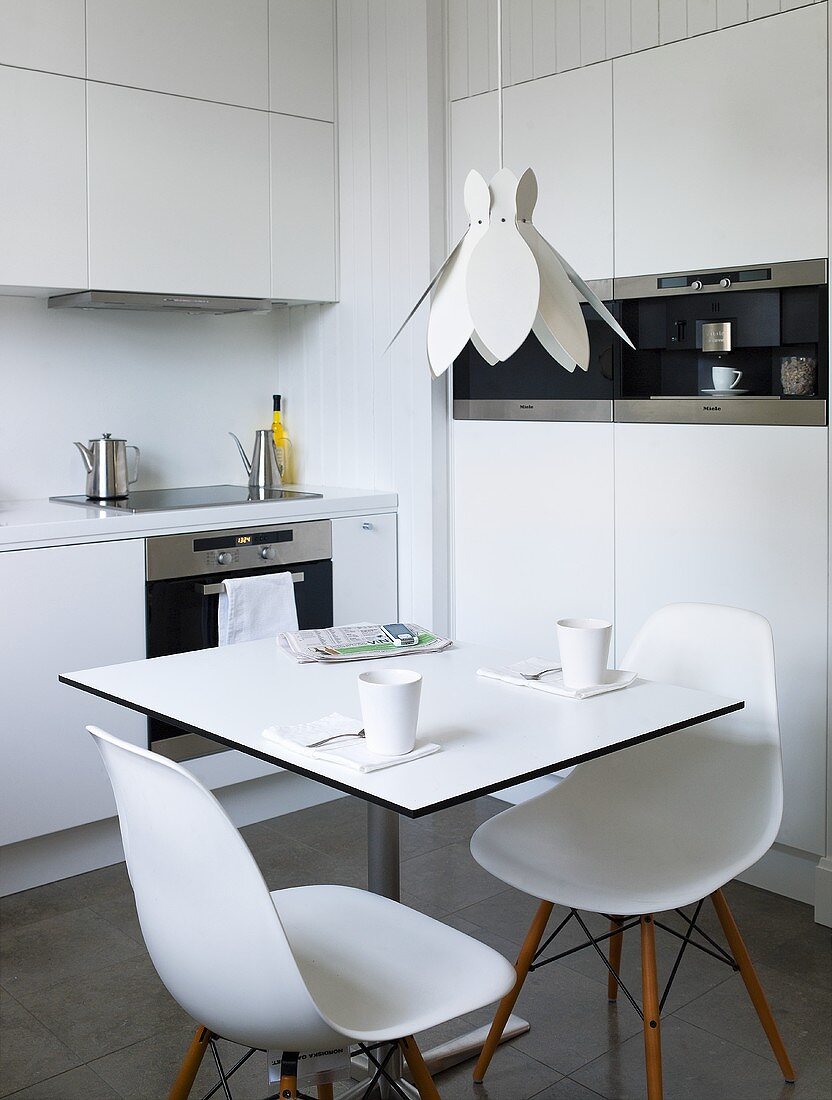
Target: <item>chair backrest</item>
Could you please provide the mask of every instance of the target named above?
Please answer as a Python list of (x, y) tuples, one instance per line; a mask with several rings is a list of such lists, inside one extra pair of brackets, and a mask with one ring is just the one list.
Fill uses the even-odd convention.
[(745, 700), (744, 710), (718, 720), (721, 738), (779, 745), (780, 741), (775, 672), (774, 646), (770, 624), (762, 615), (746, 610), (714, 604), (678, 603), (664, 606), (647, 619), (622, 660), (621, 667), (634, 670), (643, 678), (685, 686)]
[(155, 967), (173, 997), (197, 1021), (223, 1037), (254, 1047), (308, 1050), (333, 1039), (333, 1033), (318, 1012), (299, 971), (265, 881), (243, 839), (214, 796), (183, 767), (89, 725), (114, 789), (128, 870), (144, 939)]

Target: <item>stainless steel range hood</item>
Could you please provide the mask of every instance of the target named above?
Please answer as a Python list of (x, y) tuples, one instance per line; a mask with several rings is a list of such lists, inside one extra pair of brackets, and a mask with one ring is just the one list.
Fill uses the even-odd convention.
[(136, 311), (178, 312), (215, 315), (248, 312), (268, 312), (273, 308), (270, 299), (248, 298), (214, 297), (193, 295), (144, 293), (90, 290), (53, 296), (48, 299), (48, 308), (97, 309), (116, 309)]

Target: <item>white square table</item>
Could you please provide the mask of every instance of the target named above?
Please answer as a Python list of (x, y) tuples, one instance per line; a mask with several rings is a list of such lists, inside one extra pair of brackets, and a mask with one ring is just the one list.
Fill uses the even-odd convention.
[[(640, 680), (625, 689), (582, 700), (564, 698), (476, 676), (478, 667), (507, 665), (519, 656), (460, 642), (442, 653), (337, 664), (298, 664), (270, 639), (63, 674), (60, 681), (306, 776), (365, 800), (368, 807), (368, 889), (399, 901), (399, 815), (416, 818), (740, 710), (744, 702), (680, 686)], [(311, 721), (335, 711), (358, 717), (357, 675), (361, 670), (409, 666), (423, 673), (419, 742), (438, 742), (440, 752), (384, 770), (364, 774), (285, 749), (261, 736), (265, 727)], [(473, 1054), (484, 1039), (484, 1029), (428, 1061), (435, 1070)], [(527, 1029), (528, 1024), (513, 1017), (503, 1036), (509, 1038)]]

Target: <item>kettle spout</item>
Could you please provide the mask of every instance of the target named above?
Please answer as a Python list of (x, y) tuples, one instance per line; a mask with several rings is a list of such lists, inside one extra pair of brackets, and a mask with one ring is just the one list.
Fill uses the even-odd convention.
[(229, 434), (235, 441), (248, 476), (251, 474), (252, 464), (248, 458), (244, 449), (238, 437), (233, 432), (229, 432)]
[(86, 473), (91, 473), (93, 469), (93, 454), (91, 449), (80, 442), (76, 441), (73, 443), (78, 449), (80, 453), (86, 469)]

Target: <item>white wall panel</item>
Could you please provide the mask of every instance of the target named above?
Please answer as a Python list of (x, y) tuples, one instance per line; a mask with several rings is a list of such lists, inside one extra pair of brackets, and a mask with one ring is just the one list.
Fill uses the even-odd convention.
[[(514, 84), (675, 41), (826, 0), (503, 0), (505, 32), (504, 84)], [(454, 100), (496, 88), (495, 36), (496, 0), (447, 0), (450, 44), (450, 98)]]
[(396, 489), (400, 498), (399, 533), (400, 615), (432, 620), (432, 562), (431, 385), (425, 350), (425, 312), (414, 320), (388, 353), (384, 348), (430, 278), (429, 170), (427, 4), (395, 0), (337, 0), (337, 30), (341, 288), (338, 305), (294, 307), (279, 315), (276, 355), (290, 433), (295, 442), (297, 476), (309, 482)]

